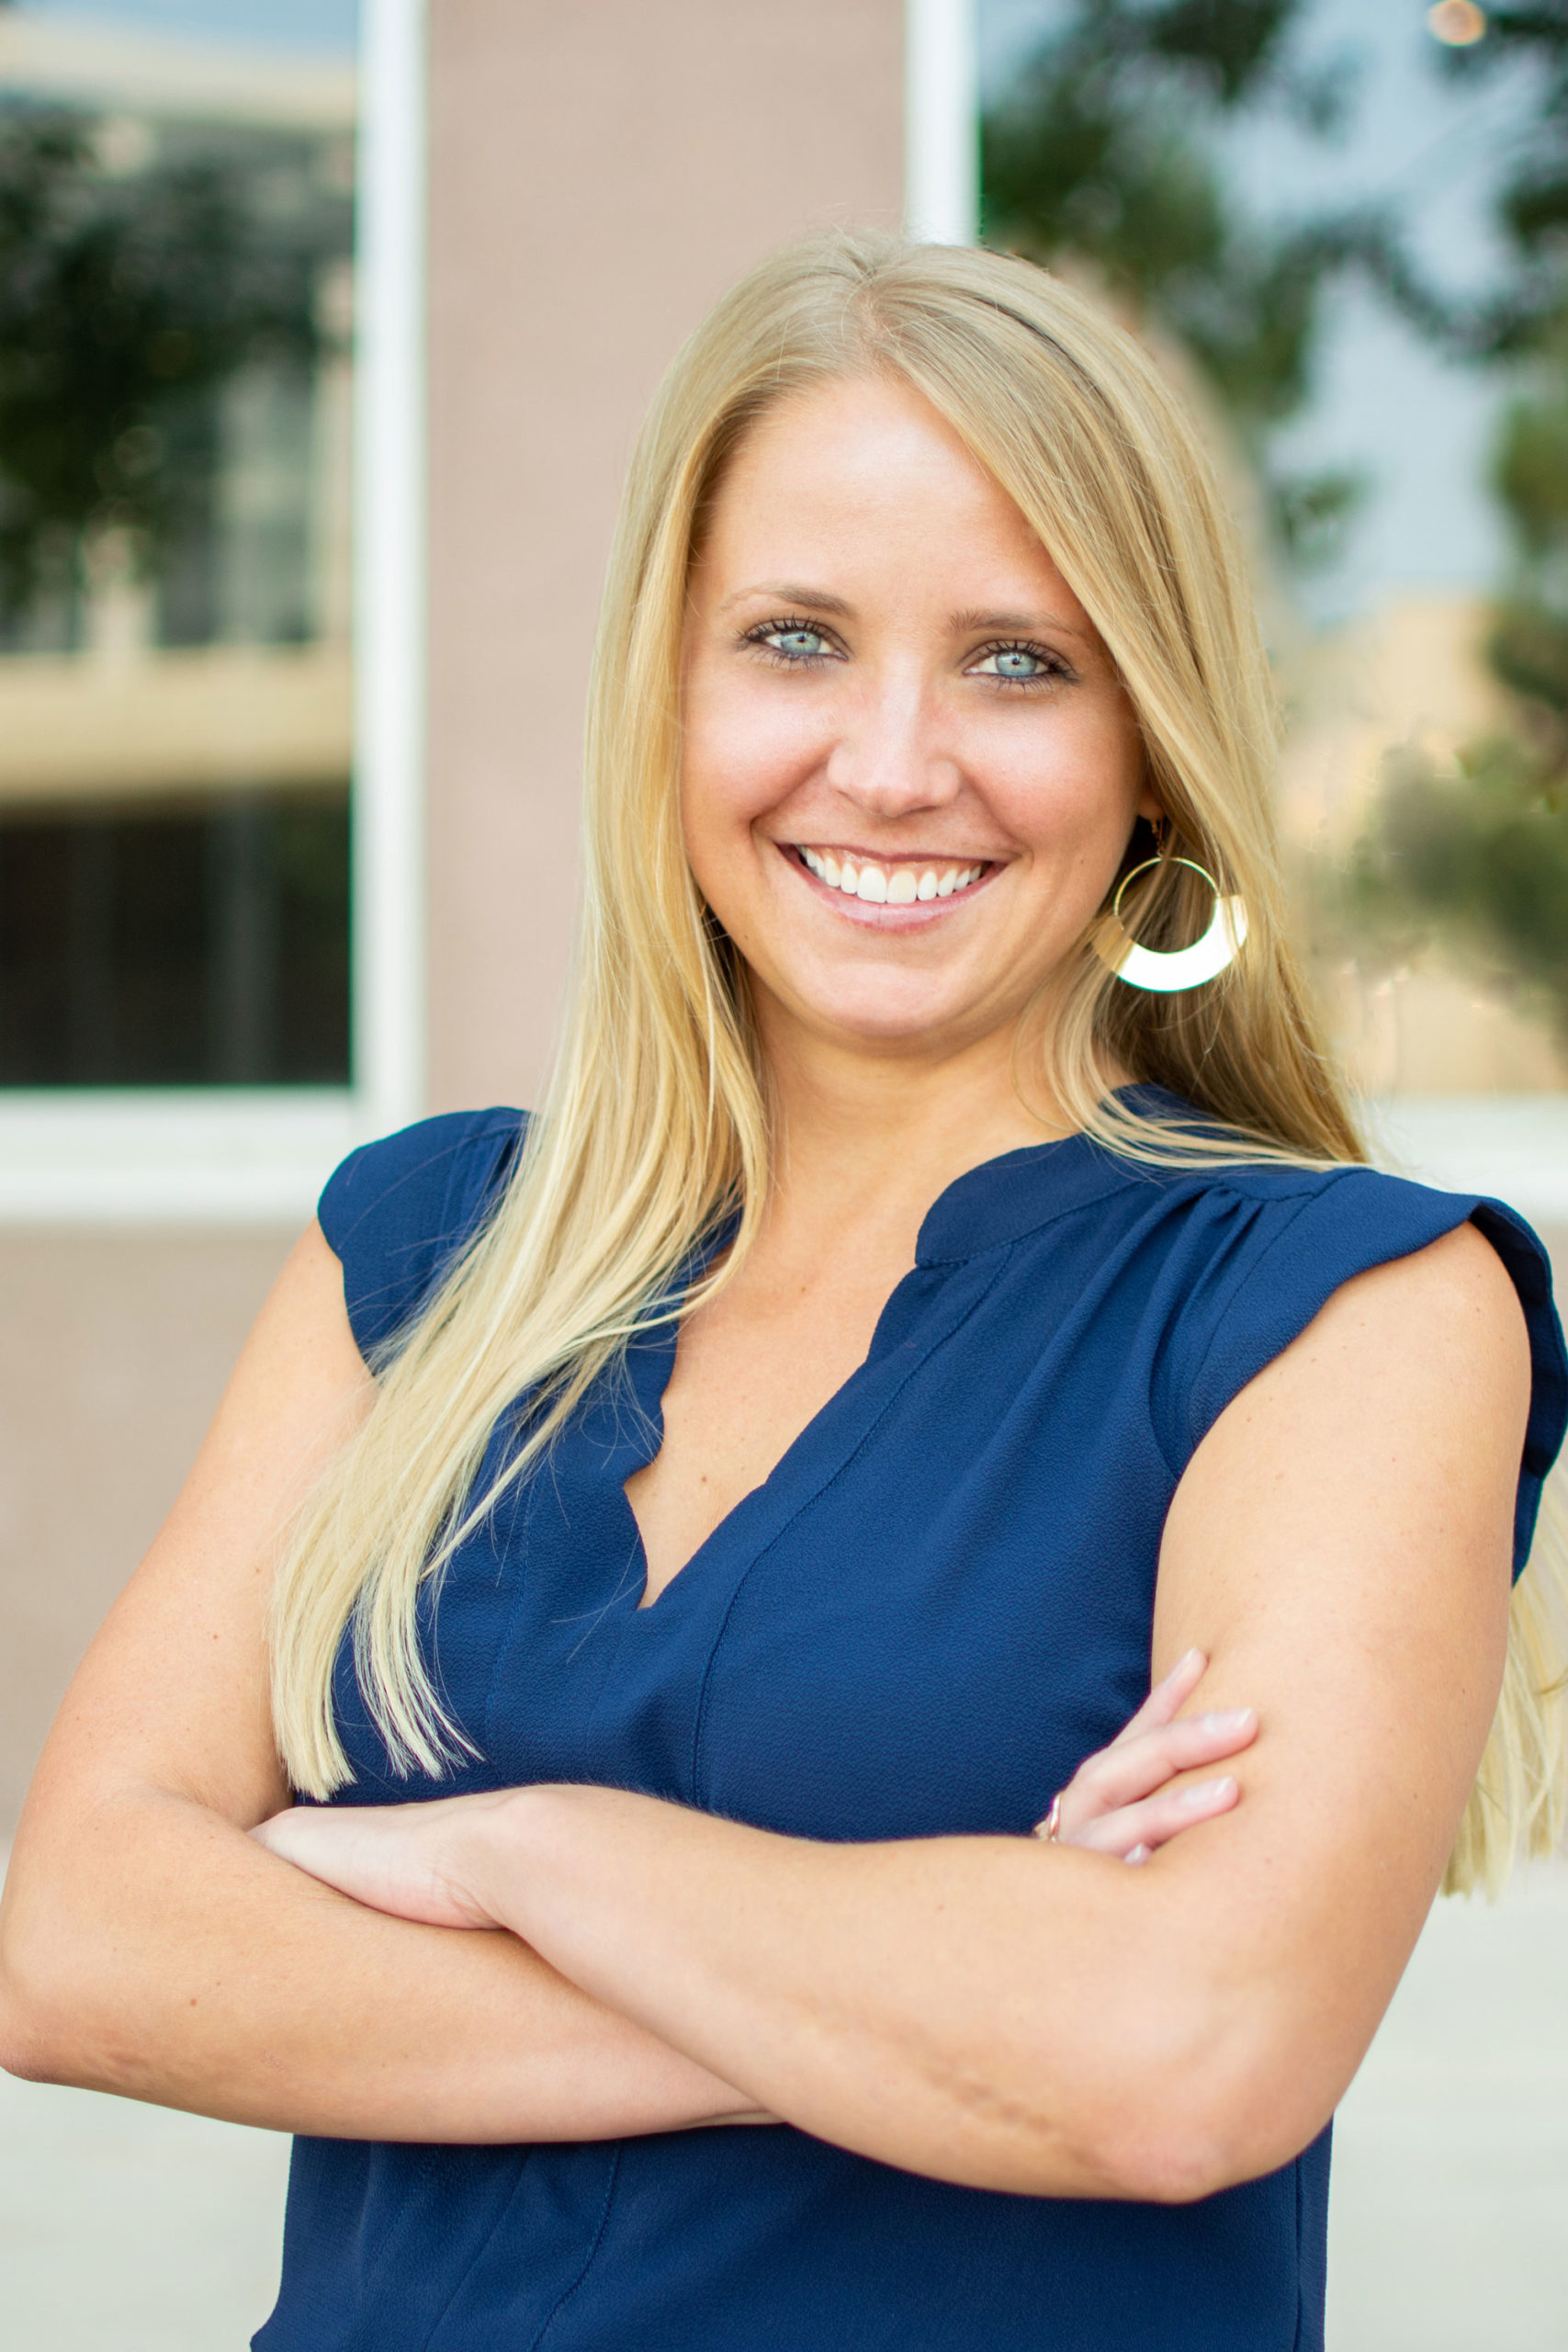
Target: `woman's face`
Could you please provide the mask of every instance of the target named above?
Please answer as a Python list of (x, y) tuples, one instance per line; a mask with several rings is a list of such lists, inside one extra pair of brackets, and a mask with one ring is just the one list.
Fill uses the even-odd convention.
[(862, 1051), (952, 1050), (1013, 1024), (1041, 983), (1080, 941), (1117, 870), (1136, 813), (1153, 814), (1134, 715), (1093, 626), (1019, 512), (922, 396), (895, 379), (847, 379), (779, 404), (749, 435), (725, 477), (692, 585), (684, 654), (682, 809), (687, 850), (700, 889), (755, 975), (765, 1033), (784, 1020)]

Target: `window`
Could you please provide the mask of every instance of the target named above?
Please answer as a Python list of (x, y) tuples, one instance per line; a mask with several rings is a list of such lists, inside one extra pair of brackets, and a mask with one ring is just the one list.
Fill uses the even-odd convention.
[(24, 0), (0, 10), (0, 1212), (170, 1213), (297, 1213), (337, 1150), (418, 1109), (417, 808), (419, 6), (406, 1), (322, 0)]

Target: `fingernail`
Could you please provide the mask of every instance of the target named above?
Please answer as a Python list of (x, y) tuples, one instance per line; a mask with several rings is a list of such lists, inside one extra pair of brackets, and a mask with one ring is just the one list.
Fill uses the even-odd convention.
[(1178, 1679), (1194, 1666), (1206, 1664), (1204, 1654), (1198, 1647), (1191, 1647), (1179, 1659), (1164, 1679), (1167, 1683)]
[(1127, 1852), (1123, 1859), (1130, 1865), (1137, 1865), (1146, 1862), (1150, 1858), (1152, 1849), (1145, 1844), (1140, 1843)]
[(1229, 1794), (1236, 1785), (1232, 1776), (1224, 1776), (1219, 1779), (1190, 1787), (1179, 1792), (1179, 1801), (1185, 1808), (1196, 1809)]
[(1226, 1736), (1247, 1729), (1254, 1720), (1253, 1711), (1248, 1707), (1211, 1713), (1199, 1719), (1203, 1729), (1210, 1734)]

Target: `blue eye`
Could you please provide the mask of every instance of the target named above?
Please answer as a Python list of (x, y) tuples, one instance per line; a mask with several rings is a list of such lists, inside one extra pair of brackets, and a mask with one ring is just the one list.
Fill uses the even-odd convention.
[(758, 640), (789, 660), (807, 660), (818, 657), (830, 650), (826, 639), (818, 630), (804, 626), (783, 628), (773, 624), (759, 633)]
[(979, 674), (992, 676), (1008, 683), (1029, 684), (1054, 673), (1054, 666), (1040, 650), (1021, 645), (990, 647), (971, 667)]

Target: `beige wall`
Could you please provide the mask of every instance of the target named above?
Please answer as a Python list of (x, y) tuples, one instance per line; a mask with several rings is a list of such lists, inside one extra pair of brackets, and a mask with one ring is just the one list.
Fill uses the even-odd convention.
[(779, 9), (739, 0), (441, 0), (431, 13), (431, 484), (430, 857), (433, 1107), (530, 1098), (547, 1057), (572, 918), (582, 690), (617, 488), (639, 413), (680, 340), (729, 281), (768, 247), (810, 227), (863, 220), (896, 227), (901, 206), (902, 0), (796, 0)]
[(294, 1237), (286, 1231), (87, 1231), (9, 1230), (0, 1239), (0, 1299), (4, 1300), (4, 1345), (0, 1347), (0, 1838), (7, 1834), (47, 1726), (81, 1651), (164, 1515), (194, 1453), (242, 1340)]

